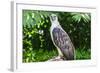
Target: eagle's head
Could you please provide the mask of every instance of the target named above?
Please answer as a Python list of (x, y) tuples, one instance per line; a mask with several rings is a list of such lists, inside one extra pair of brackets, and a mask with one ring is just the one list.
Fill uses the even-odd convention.
[(55, 14), (51, 14), (50, 17), (51, 22), (54, 22), (58, 21), (57, 15)]

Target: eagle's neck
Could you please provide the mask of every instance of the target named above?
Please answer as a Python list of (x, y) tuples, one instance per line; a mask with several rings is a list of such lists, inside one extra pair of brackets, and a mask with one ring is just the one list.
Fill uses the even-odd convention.
[(60, 25), (58, 21), (54, 21), (53, 23), (52, 21), (52, 26), (53, 28), (57, 27), (61, 26)]

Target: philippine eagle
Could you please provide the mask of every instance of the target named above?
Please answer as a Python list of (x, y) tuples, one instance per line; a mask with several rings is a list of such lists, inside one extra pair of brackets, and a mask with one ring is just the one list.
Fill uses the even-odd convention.
[(60, 59), (67, 60), (74, 60), (75, 58), (75, 49), (70, 39), (70, 38), (66, 32), (64, 31), (59, 22), (58, 19), (57, 15), (53, 14), (51, 14), (50, 17), (51, 24), (50, 31), (51, 38), (53, 42), (53, 43), (57, 49), (58, 51), (58, 55), (59, 53), (58, 57), (59, 55)]

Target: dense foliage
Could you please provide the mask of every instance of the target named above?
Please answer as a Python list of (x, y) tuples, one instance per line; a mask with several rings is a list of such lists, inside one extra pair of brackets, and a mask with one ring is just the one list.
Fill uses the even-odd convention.
[(52, 57), (57, 56), (58, 53), (55, 47), (52, 42), (50, 35), (50, 28), (51, 24), (50, 19), (49, 17), (52, 13), (57, 15), (59, 19), (59, 21), (62, 27), (69, 35), (75, 47), (76, 51), (76, 59), (90, 59), (91, 57), (91, 17), (90, 13), (73, 12), (63, 12), (41, 11), (25, 10), (23, 10), (23, 17), (22, 15), (23, 19), (23, 62), (36, 62), (45, 61), (52, 58)]

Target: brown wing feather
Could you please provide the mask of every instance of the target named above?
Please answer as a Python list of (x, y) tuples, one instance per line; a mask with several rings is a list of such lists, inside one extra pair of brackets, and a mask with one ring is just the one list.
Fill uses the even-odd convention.
[(73, 60), (74, 58), (74, 48), (72, 43), (67, 33), (61, 29), (56, 27), (57, 28), (54, 28), (52, 32), (53, 36), (53, 39), (56, 46), (60, 49), (63, 54), (65, 58), (65, 59), (69, 60)]

